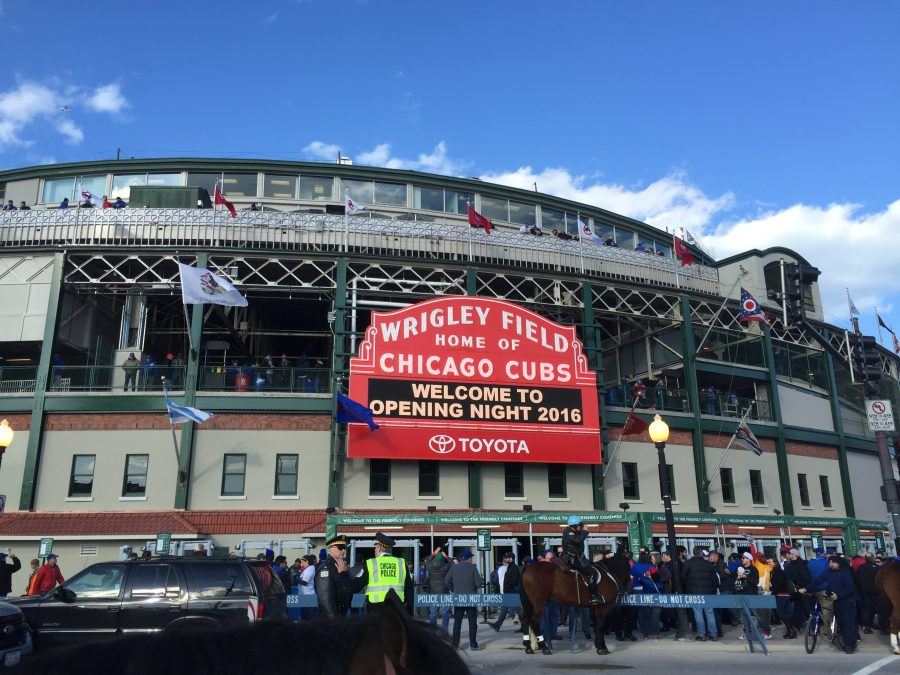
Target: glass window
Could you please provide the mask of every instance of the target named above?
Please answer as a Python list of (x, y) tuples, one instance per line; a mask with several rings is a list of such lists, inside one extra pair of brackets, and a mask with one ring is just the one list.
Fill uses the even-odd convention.
[(195, 563), (189, 565), (196, 581), (200, 596), (206, 598), (218, 598), (247, 596), (251, 595), (251, 585), (240, 564), (234, 563)]
[(309, 176), (301, 176), (299, 180), (299, 192), (301, 200), (322, 201), (333, 201), (333, 195), (334, 179), (331, 177)]
[(372, 459), (370, 462), (370, 481), (369, 494), (372, 496), (390, 496), (391, 492), (391, 464), (389, 459)]
[(180, 596), (180, 586), (175, 573), (170, 565), (141, 565), (133, 567), (131, 574), (131, 598), (175, 596)]
[(663, 244), (656, 242), (656, 248), (657, 254), (661, 253), (663, 257), (672, 258), (672, 250), (671, 246)]
[(298, 494), (298, 478), (299, 458), (298, 454), (277, 454), (276, 459), (275, 496), (293, 496)]
[(225, 454), (223, 460), (223, 472), (221, 496), (243, 496), (244, 492), (246, 465), (246, 454)]
[(372, 181), (342, 180), (342, 184), (345, 190), (348, 190), (350, 198), (355, 202), (361, 205), (369, 205), (374, 203), (374, 185)]
[(148, 470), (149, 455), (145, 454), (128, 454), (126, 458), (125, 473), (122, 496), (145, 496)]
[(615, 229), (613, 226), (594, 220), (593, 223), (593, 232), (605, 242), (611, 238), (614, 243), (616, 240)]
[(445, 192), (445, 208), (447, 213), (462, 214), (467, 214), (467, 203), (474, 205), (474, 194), (466, 192), (457, 192), (449, 190)]
[(751, 496), (753, 504), (764, 504), (764, 495), (761, 477), (761, 470), (750, 470), (749, 473), (751, 492)]
[(268, 198), (283, 199), (295, 199), (297, 184), (297, 176), (291, 176), (272, 175), (266, 174), (264, 178), (264, 196)]
[(238, 197), (257, 197), (257, 174), (248, 174), (224, 173), (222, 185), (223, 194)]
[(444, 211), (445, 206), (444, 201), (444, 190), (440, 189), (421, 187), (414, 187), (413, 196), (413, 208), (434, 211)]
[(808, 507), (810, 506), (810, 501), (807, 478), (806, 474), (798, 473), (797, 477), (798, 479), (798, 489), (800, 498), (801, 506)]
[(439, 463), (435, 460), (421, 460), (419, 463), (419, 496), (440, 496), (439, 485)]
[(638, 466), (636, 463), (624, 462), (622, 464), (623, 496), (627, 499), (640, 499), (638, 476)]
[(65, 198), (73, 199), (74, 195), (75, 179), (74, 177), (55, 179), (45, 179), (42, 199), (42, 203), (56, 203), (60, 202)]
[(548, 208), (541, 208), (541, 228), (549, 231), (554, 229), (560, 231), (566, 231), (566, 223), (565, 212)]
[(176, 173), (170, 173), (148, 174), (146, 185), (151, 186), (182, 186), (182, 174), (178, 172)]
[(94, 598), (101, 599), (115, 598), (119, 596), (124, 573), (124, 564), (99, 564), (90, 567), (83, 572), (77, 575), (64, 584), (65, 588), (74, 593), (77, 599), (81, 600)]
[(670, 493), (670, 497), (672, 501), (677, 501), (675, 482), (674, 466), (670, 464), (666, 464), (667, 472), (667, 478), (669, 486)]
[(129, 175), (115, 175), (113, 178), (111, 197), (115, 198), (120, 197), (127, 201), (130, 197), (130, 190), (132, 186), (141, 186), (146, 185), (147, 174), (131, 174)]
[(732, 470), (731, 468), (720, 468), (720, 479), (722, 494), (723, 503), (735, 503), (735, 494)]
[(536, 225), (536, 207), (533, 205), (509, 201), (509, 221), (521, 225)]
[(197, 172), (189, 172), (187, 182), (188, 186), (205, 188), (211, 197), (214, 195), (215, 185), (216, 181), (220, 179), (222, 174), (220, 173), (209, 173), (205, 172), (201, 173)]
[(643, 236), (638, 235), (638, 245), (646, 252), (655, 253), (654, 240)]
[(819, 478), (822, 497), (823, 507), (828, 508), (832, 508), (832, 503), (829, 484), (828, 477), (824, 475), (820, 475)]
[(92, 488), (94, 473), (95, 455), (74, 455), (72, 464), (71, 477), (69, 489), (69, 497), (91, 496), (92, 492)]
[(524, 496), (523, 472), (523, 464), (516, 464), (507, 463), (504, 465), (505, 477), (505, 497), (520, 497)]
[[(573, 235), (580, 236), (580, 229), (578, 225), (579, 218), (576, 213), (566, 212), (566, 224), (565, 228), (568, 233)], [(581, 221), (583, 222), (587, 222), (586, 218)]]
[(494, 220), (509, 221), (508, 204), (507, 200), (503, 199), (486, 196), (482, 196), (480, 203), (481, 209), (481, 214), (490, 219)]
[(631, 231), (619, 228), (616, 228), (615, 233), (615, 240), (617, 245), (622, 248), (629, 249), (633, 249), (635, 244), (635, 233)]
[(551, 498), (567, 498), (567, 492), (566, 469), (566, 464), (547, 464), (548, 486), (548, 496)]
[(85, 176), (79, 177), (76, 184), (77, 198), (81, 198), (80, 191), (87, 191), (93, 194), (101, 197), (106, 193), (107, 179), (107, 175), (97, 175), (95, 176)]
[(407, 188), (406, 184), (402, 184), (374, 182), (374, 203), (379, 204), (397, 206), (407, 206)]

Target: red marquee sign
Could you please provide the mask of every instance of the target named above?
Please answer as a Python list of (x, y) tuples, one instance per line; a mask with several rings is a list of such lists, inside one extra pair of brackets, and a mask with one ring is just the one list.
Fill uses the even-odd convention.
[(595, 372), (590, 371), (574, 327), (560, 325), (510, 302), (480, 297), (460, 296), (433, 299), (392, 312), (374, 312), (358, 355), (350, 360), (349, 398), (369, 406), (381, 428), (371, 433), (365, 424), (349, 424), (348, 457), (371, 458), (572, 463), (596, 464), (601, 462), (600, 424)]

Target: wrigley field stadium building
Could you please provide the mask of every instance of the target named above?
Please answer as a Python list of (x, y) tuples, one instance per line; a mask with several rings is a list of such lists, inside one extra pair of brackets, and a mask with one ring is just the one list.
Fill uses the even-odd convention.
[[(670, 427), (666, 456), (679, 543), (743, 551), (745, 532), (770, 554), (787, 541), (809, 553), (815, 545), (847, 552), (894, 548), (874, 433), (868, 429), (862, 388), (851, 374), (846, 331), (824, 321), (814, 261), (786, 248), (755, 249), (717, 260), (686, 232), (678, 233), (694, 263), (673, 250), (673, 233), (587, 204), (470, 179), (350, 165), (237, 159), (145, 159), (49, 165), (0, 172), (1, 201), (30, 207), (0, 214), (0, 413), (15, 434), (0, 464), (0, 547), (34, 558), (48, 537), (67, 576), (90, 563), (123, 557), (131, 548), (255, 556), (266, 547), (293, 558), (321, 548), (327, 533), (347, 534), (355, 561), (370, 557), (376, 529), (397, 538), (397, 553), (416, 563), (440, 544), (453, 555), (483, 545), (482, 567), (511, 549), (519, 561), (558, 543), (567, 516), (579, 513), (588, 526), (590, 551), (666, 547), (657, 452), (645, 429), (622, 435), (630, 411), (647, 423), (658, 413)], [(184, 305), (178, 263), (206, 269), (235, 285), (248, 306)], [(869, 368), (880, 398), (898, 403), (899, 357), (881, 347)], [(338, 392), (372, 410), (376, 424), (336, 422)], [(163, 388), (174, 402), (214, 414), (204, 423), (169, 424)], [(807, 324), (783, 312), (780, 297), (794, 279)], [(760, 303), (770, 322), (740, 321), (742, 288)], [(125, 200), (124, 208), (78, 208), (83, 192)], [(758, 443), (759, 453), (730, 440), (743, 419)], [(491, 228), (469, 226), (468, 205), (493, 223)], [(237, 211), (212, 205), (217, 183)]]

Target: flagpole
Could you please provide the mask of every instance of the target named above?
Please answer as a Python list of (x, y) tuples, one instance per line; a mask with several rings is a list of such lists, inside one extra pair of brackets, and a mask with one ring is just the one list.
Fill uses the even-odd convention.
[(580, 260), (581, 274), (584, 275), (585, 273), (584, 257), (583, 238), (583, 226), (580, 220), (580, 214), (576, 214), (577, 218), (576, 221), (579, 232), (579, 246)]
[(675, 267), (676, 287), (680, 289), (681, 288), (679, 274), (679, 266), (680, 262), (677, 258), (676, 236), (673, 231), (673, 262), (676, 263)]
[[(618, 437), (611, 453), (608, 461), (604, 463), (604, 470), (601, 478), (601, 482), (605, 477), (613, 463), (621, 443), (622, 436), (621, 433)], [(632, 417), (637, 403), (641, 395), (637, 395), (634, 400), (628, 417)]]
[[(470, 221), (468, 224), (468, 231), (469, 229), (468, 238), (469, 258), (470, 264), (473, 260), (473, 252), (472, 229), (472, 225)], [(467, 200), (467, 217), (468, 219), (469, 210), (474, 207), (471, 207), (470, 201)]]
[(349, 217), (348, 210), (349, 188), (345, 188), (344, 212), (343, 231), (343, 250), (346, 254), (348, 250), (348, 239)]
[(729, 441), (721, 456), (719, 461), (712, 471), (713, 478), (705, 477), (704, 483), (707, 492), (712, 483), (716, 477), (718, 470), (724, 462), (726, 456), (736, 437), (737, 431), (743, 423), (744, 424), (752, 408), (752, 401), (748, 406), (735, 431)]
[(712, 318), (706, 332), (696, 348), (696, 354), (699, 354), (704, 344), (715, 324), (715, 321), (719, 316), (730, 298), (730, 296), (747, 272), (741, 268), (741, 272), (727, 294), (726, 294), (723, 302)]
[[(188, 311), (187, 303), (184, 302), (184, 283), (179, 272), (179, 277), (182, 289), (182, 302), (186, 323), (185, 325), (189, 343), (189, 348), (192, 353), (196, 351), (192, 339), (191, 320)], [(176, 257), (176, 262), (180, 262)]]
[(179, 451), (176, 434), (170, 411), (168, 405), (168, 381), (164, 381), (163, 388), (164, 394), (164, 398), (166, 402), (166, 414), (168, 418), (175, 452), (176, 460), (180, 467), (180, 460)]

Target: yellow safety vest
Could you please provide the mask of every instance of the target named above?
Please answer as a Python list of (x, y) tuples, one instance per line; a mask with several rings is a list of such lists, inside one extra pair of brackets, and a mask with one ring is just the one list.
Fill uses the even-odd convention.
[(406, 574), (406, 568), (404, 559), (388, 555), (383, 555), (368, 560), (366, 564), (368, 575), (368, 583), (365, 589), (366, 598), (369, 603), (383, 603), (389, 589), (394, 589), (402, 602), (405, 598), (404, 593)]

